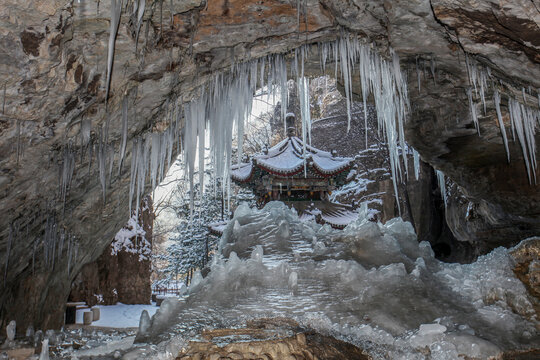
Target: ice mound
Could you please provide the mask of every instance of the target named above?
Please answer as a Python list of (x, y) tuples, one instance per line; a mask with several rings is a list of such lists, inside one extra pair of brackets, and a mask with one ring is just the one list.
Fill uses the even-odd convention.
[(506, 349), (521, 349), (540, 346), (536, 328), (539, 324), (525, 288), (512, 272), (512, 260), (506, 249), (500, 248), (468, 265), (442, 263), (435, 259), (428, 243), (419, 243), (411, 225), (401, 219), (393, 219), (384, 224), (369, 221), (367, 206), (363, 207), (357, 220), (348, 225), (343, 231), (311, 222), (300, 222), (297, 212), (278, 202), (269, 202), (263, 210), (250, 209), (246, 204), (240, 205), (224, 232), (220, 244), (220, 252), (213, 258), (208, 275), (204, 279), (200, 272), (195, 275), (186, 300), (166, 299), (153, 318), (149, 334), (141, 340), (158, 343), (177, 333), (187, 338), (202, 329), (239, 326), (249, 319), (261, 317), (289, 317), (322, 333), (328, 333), (365, 348), (376, 358), (424, 359), (422, 352), (430, 351), (432, 359), (454, 359), (461, 355), (477, 358), (486, 358)]

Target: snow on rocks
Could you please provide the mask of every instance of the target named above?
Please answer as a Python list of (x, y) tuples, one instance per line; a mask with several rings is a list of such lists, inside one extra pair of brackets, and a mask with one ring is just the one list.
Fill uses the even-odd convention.
[(116, 255), (120, 251), (124, 251), (135, 254), (139, 254), (139, 261), (148, 260), (151, 253), (151, 244), (145, 238), (146, 233), (134, 214), (128, 221), (128, 223), (116, 234), (111, 246), (111, 255)]

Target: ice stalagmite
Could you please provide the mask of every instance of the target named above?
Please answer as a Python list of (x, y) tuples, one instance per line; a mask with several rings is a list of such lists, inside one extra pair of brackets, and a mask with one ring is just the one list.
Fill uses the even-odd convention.
[(141, 335), (147, 335), (151, 325), (151, 320), (147, 310), (143, 310), (140, 317), (139, 324), (139, 328), (138, 333)]
[(42, 349), (39, 358), (39, 360), (48, 360), (50, 359), (49, 354), (49, 340), (48, 338), (42, 341)]
[(111, 0), (111, 10), (110, 29), (108, 45), (107, 70), (106, 91), (106, 95), (105, 99), (108, 100), (113, 66), (114, 53), (115, 49), (115, 42), (118, 31), (120, 20), (122, 8), (122, 0)]
[(15, 340), (16, 330), (16, 324), (15, 320), (11, 320), (7, 326), (6, 329), (7, 340), (11, 342)]

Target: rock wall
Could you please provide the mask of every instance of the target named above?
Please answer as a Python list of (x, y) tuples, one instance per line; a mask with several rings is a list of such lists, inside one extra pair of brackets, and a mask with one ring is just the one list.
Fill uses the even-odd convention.
[[(302, 44), (335, 39), (345, 29), (374, 44), (385, 55), (392, 47), (408, 75), (411, 114), (405, 128), (407, 141), (419, 151), (424, 161), (441, 170), (462, 188), (464, 196), (476, 203), (485, 202), (484, 221), (494, 229), (490, 237), (482, 237), (474, 228), (465, 233), (469, 240), (486, 243), (485, 250), (501, 242), (503, 232), (508, 245), (540, 229), (540, 191), (528, 182), (518, 141), (510, 143), (511, 162), (507, 165), (492, 101), (488, 101), (486, 114), (480, 115), (480, 137), (472, 125), (465, 90), (469, 87), (465, 51), (474, 61), (490, 66), (493, 75), (505, 81), (519, 95), (521, 88), (540, 88), (539, 43), (539, 4), (537, 0), (416, 0), (376, 1), (307, 0), (307, 12), (297, 17), (297, 3), (293, 0), (198, 0), (148, 1), (137, 42), (137, 18), (132, 13), (132, 1), (126, 1), (116, 41), (109, 99), (105, 99), (110, 10), (110, 0), (5, 0), (0, 3), (0, 200), (0, 267), (2, 271), (0, 299), (0, 330), (13, 318), (22, 332), (29, 323), (43, 329), (59, 327), (71, 284), (84, 265), (99, 258), (129, 216), (128, 194), (133, 137), (164, 128), (164, 116), (179, 94), (188, 101), (215, 71), (229, 68), (231, 63), (293, 49)], [(128, 144), (123, 166), (119, 166), (122, 128), (121, 110), (124, 97), (128, 104)], [(97, 155), (114, 163), (105, 179), (100, 179)], [(417, 61), (425, 68), (417, 85), (415, 69)], [(504, 121), (508, 125), (506, 99), (502, 99)], [(318, 65), (306, 69), (308, 74), (319, 74)], [(533, 107), (533, 99), (527, 95), (526, 101)]]

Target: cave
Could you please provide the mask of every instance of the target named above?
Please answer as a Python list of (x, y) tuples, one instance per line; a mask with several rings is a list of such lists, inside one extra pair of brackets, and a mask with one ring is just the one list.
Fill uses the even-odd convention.
[[(17, 337), (23, 337), (28, 326), (44, 331), (61, 329), (74, 284), (99, 261), (134, 212), (138, 217), (144, 197), (155, 190), (177, 157), (185, 157), (192, 187), (203, 178), (194, 178), (197, 148), (211, 147), (219, 157), (216, 173), (226, 175), (232, 161), (231, 139), (235, 131), (241, 159), (244, 116), (257, 89), (278, 88), (274, 119), (285, 119), (288, 81), (296, 81), (296, 111), (315, 146), (328, 146), (342, 155), (344, 144), (367, 148), (368, 127), (388, 153), (388, 175), (376, 182), (379, 192), (388, 194), (372, 224), (379, 222), (383, 233), (401, 240), (401, 234), (415, 233), (414, 255), (431, 257), (417, 244), (429, 244), (433, 259), (447, 266), (467, 266), (471, 271), (500, 255), (513, 269), (505, 274), (521, 281), (519, 297), (495, 281), (497, 272), (489, 273), (493, 288), (481, 296), (482, 310), (463, 302), (462, 311), (483, 319), (474, 331), (424, 314), (391, 323), (395, 314), (380, 312), (365, 315), (365, 323), (394, 324), (374, 329), (370, 344), (353, 336), (362, 330), (326, 327), (330, 333), (292, 339), (288, 346), (327, 343), (332, 329), (346, 341), (366, 350), (374, 359), (384, 357), (385, 336), (402, 341), (407, 331), (417, 331), (416, 336), (446, 336), (445, 347), (452, 331), (482, 334), (479, 353), (513, 357), (538, 355), (538, 275), (540, 223), (540, 172), (536, 160), (540, 121), (540, 5), (539, 1), (447, 0), (387, 1), (285, 0), (4, 0), (0, 5), (0, 192), (0, 336), (10, 336), (9, 325), (15, 320)], [(302, 79), (332, 79), (348, 113), (338, 136), (309, 121), (310, 103), (302, 98), (307, 88)], [(365, 261), (376, 277), (385, 265), (399, 277), (423, 267), (399, 256), (403, 269), (363, 257), (363, 249), (336, 247), (336, 258), (323, 251), (331, 247), (330, 231), (312, 244), (320, 261)], [(233, 265), (264, 256), (253, 243), (248, 249), (232, 242), (249, 219), (264, 220), (266, 215), (242, 207), (223, 234), (223, 253), (241, 256), (223, 268), (235, 275)], [(507, 341), (490, 331), (487, 313), (497, 306), (522, 319)], [(169, 335), (158, 316), (137, 337), (138, 342), (160, 343)], [(284, 236), (299, 231), (284, 208), (272, 205), (267, 211), (292, 223), (266, 224)], [(215, 281), (208, 263), (190, 276), (193, 288)], [(304, 273), (288, 269), (285, 283), (295, 295)], [(406, 308), (424, 307), (435, 314), (436, 305), (395, 297)], [(267, 326), (293, 334), (301, 322)], [(357, 267), (339, 265), (333, 276), (342, 271), (360, 277)], [(369, 223), (346, 231), (374, 232)], [(414, 344), (436, 354), (432, 342)], [(452, 294), (442, 285), (437, 294), (443, 298)], [(322, 320), (309, 324), (320, 333)], [(473, 357), (475, 351), (457, 349)], [(369, 107), (373, 123), (367, 126)]]

